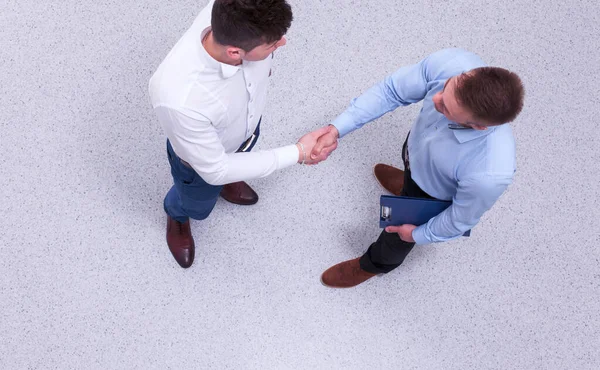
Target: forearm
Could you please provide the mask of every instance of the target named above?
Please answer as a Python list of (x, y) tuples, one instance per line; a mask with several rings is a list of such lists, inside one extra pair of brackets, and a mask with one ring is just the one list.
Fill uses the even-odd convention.
[(221, 185), (241, 181), (245, 181), (268, 176), (274, 172), (288, 167), (301, 161), (302, 155), (297, 145), (289, 145), (280, 148), (264, 151), (229, 154), (222, 160), (210, 166), (199, 164), (190, 163), (199, 175), (208, 183), (212, 185)]
[(385, 91), (392, 88), (386, 79), (368, 90), (358, 97), (352, 100), (348, 108), (335, 119), (332, 123), (339, 133), (340, 138), (374, 120), (399, 106), (398, 102), (393, 100)]
[(417, 244), (424, 244), (448, 241), (459, 237), (472, 228), (478, 223), (483, 214), (489, 210), (505, 190), (512, 179), (512, 174), (496, 175), (481, 175), (461, 180), (455, 196), (454, 196), (452, 205), (426, 223), (413, 230), (412, 235)]
[(416, 245), (421, 245), (440, 242), (443, 242), (458, 238), (462, 235), (469, 229), (463, 231), (459, 231), (455, 229), (455, 231), (451, 231), (447, 229), (443, 229), (438, 227), (433, 227), (428, 223), (418, 227), (412, 231), (412, 236), (415, 241)]
[(389, 112), (400, 106), (404, 106), (415, 103), (423, 99), (427, 92), (427, 79), (424, 70), (427, 66), (426, 59), (416, 64), (403, 67), (399, 69), (374, 86), (369, 89), (358, 97), (353, 99), (349, 107), (339, 116), (333, 121), (333, 125), (339, 130), (340, 138)]

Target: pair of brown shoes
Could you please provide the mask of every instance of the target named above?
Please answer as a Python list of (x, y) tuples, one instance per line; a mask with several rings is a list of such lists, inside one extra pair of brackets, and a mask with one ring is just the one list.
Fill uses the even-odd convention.
[[(169, 249), (175, 259), (181, 267), (186, 268), (190, 267), (193, 263), (195, 254), (195, 243), (191, 232), (189, 219), (186, 223), (181, 223), (168, 216), (167, 225), (167, 231), (166, 236)], [(244, 182), (237, 182), (230, 184), (224, 185), (220, 195), (226, 200), (232, 203), (242, 205), (252, 205), (258, 202), (258, 195), (249, 185)]]
[[(194, 241), (191, 232), (189, 222), (179, 223), (168, 216), (167, 231), (167, 241), (170, 250), (177, 262), (184, 268), (190, 267), (193, 263), (195, 251)], [(360, 257), (333, 266), (325, 271), (321, 277), (321, 282), (328, 287), (337, 288), (349, 288), (360, 284), (376, 275), (360, 268)], [(381, 186), (391, 193), (399, 196), (403, 186), (404, 174), (402, 170), (383, 164), (377, 164), (374, 168), (374, 174)], [(225, 185), (221, 194), (223, 198), (233, 203), (247, 205), (254, 204), (259, 200), (257, 195), (244, 181), (232, 184)]]
[[(321, 282), (326, 286), (334, 288), (348, 288), (353, 287), (362, 283), (376, 275), (360, 268), (360, 257), (337, 264), (331, 267), (324, 272), (321, 277)], [(401, 194), (404, 183), (404, 171), (391, 166), (383, 164), (377, 164), (374, 168), (374, 175), (382, 187), (389, 192), (398, 196)]]

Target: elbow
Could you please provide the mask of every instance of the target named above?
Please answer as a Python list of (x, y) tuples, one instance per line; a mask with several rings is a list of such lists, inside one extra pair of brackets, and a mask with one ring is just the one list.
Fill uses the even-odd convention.
[(208, 184), (214, 186), (220, 186), (225, 184), (224, 179), (224, 174), (220, 173), (204, 173), (198, 175)]
[(219, 186), (224, 185), (231, 182), (228, 175), (229, 171), (228, 170), (229, 166), (225, 165), (219, 165), (212, 169), (212, 171), (196, 172), (207, 184), (214, 186)]
[(239, 177), (235, 166), (233, 166), (228, 155), (224, 154), (223, 156), (216, 160), (209, 162), (196, 161), (200, 166), (192, 166), (198, 176), (200, 176), (205, 183), (214, 186), (220, 186), (237, 181), (235, 179)]
[(209, 165), (202, 168), (202, 171), (199, 171), (197, 167), (194, 169), (197, 175), (201, 177), (204, 182), (212, 186), (220, 186), (229, 183), (228, 180), (229, 166), (227, 160), (222, 160)]

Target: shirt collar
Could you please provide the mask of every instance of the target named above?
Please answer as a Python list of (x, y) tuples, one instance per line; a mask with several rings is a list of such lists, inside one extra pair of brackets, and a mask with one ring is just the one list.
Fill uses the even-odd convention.
[(465, 129), (456, 130), (452, 130), (456, 138), (461, 144), (481, 137), (486, 136), (492, 133), (497, 128), (493, 127), (489, 127), (485, 130)]
[[(223, 78), (227, 79), (235, 75), (241, 68), (240, 66), (235, 66), (223, 63), (216, 60), (207, 52), (202, 43), (200, 43), (201, 54), (202, 54), (206, 62), (206, 65), (211, 68), (221, 72)], [(201, 36), (201, 40), (213, 29), (209, 26), (202, 31)]]
[[(461, 144), (484, 136), (488, 135), (495, 130), (495, 127), (489, 127), (485, 130), (465, 129), (456, 129), (452, 130), (456, 138)], [(442, 90), (445, 84), (448, 79), (443, 79), (445, 80), (440, 80), (438, 85), (430, 91), (432, 97), (436, 93)], [(456, 123), (449, 120), (441, 113), (436, 111), (436, 112), (443, 116), (445, 120), (449, 123)]]

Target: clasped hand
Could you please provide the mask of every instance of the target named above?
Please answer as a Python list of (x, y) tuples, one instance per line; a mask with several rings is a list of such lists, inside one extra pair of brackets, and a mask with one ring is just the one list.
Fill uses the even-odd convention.
[(338, 144), (339, 133), (333, 124), (316, 130), (305, 135), (297, 141), (302, 144), (302, 146), (298, 145), (300, 152), (299, 161), (297, 162), (311, 165), (316, 164), (327, 159), (332, 152), (336, 149)]
[[(305, 135), (298, 141), (302, 146), (297, 144), (300, 151), (299, 161), (297, 162), (311, 165), (316, 164), (327, 159), (332, 152), (337, 148), (339, 135), (337, 127), (330, 125), (316, 130)], [(384, 230), (389, 233), (397, 233), (402, 240), (406, 242), (414, 242), (412, 232), (417, 226), (408, 224), (397, 226), (389, 226)]]

